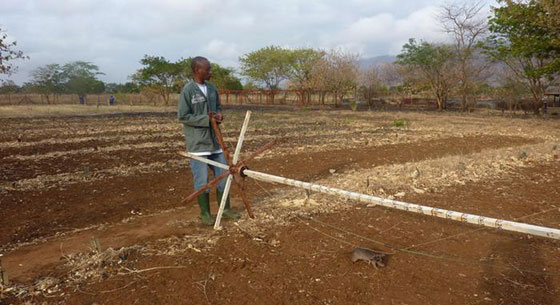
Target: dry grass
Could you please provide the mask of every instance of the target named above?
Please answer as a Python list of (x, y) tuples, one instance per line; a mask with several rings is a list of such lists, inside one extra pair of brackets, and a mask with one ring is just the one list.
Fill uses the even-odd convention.
[(176, 110), (176, 106), (171, 106), (167, 107), (163, 106), (139, 106), (117, 105), (112, 106), (102, 105), (97, 106), (95, 105), (11, 105), (7, 106), (0, 106), (0, 118), (26, 118), (50, 116), (55, 117), (74, 115), (86, 115), (105, 114), (127, 112), (141, 113), (144, 112), (167, 112)]

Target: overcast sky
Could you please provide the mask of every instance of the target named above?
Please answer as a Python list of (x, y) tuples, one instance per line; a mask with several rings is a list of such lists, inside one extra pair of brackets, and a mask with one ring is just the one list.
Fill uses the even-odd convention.
[[(308, 47), (328, 49), (337, 48), (359, 53), (363, 58), (398, 54), (403, 44), (411, 37), (432, 41), (444, 41), (445, 36), (434, 17), (441, 6), (450, 1), (426, 0), (292, 0), (276, 1), (254, 0), (142, 0), (132, 1), (78, 0), (0, 0), (0, 28), (8, 33), (10, 39), (17, 41), (19, 49), (29, 56), (31, 60), (14, 62), (19, 66), (19, 71), (10, 77), (18, 84), (28, 80), (30, 71), (39, 66), (54, 63), (62, 64), (78, 60), (88, 61), (98, 65), (105, 74), (99, 78), (107, 82), (126, 82), (131, 74), (140, 67), (139, 61), (145, 54), (162, 56), (171, 60), (199, 55), (206, 56), (212, 61), (222, 65), (237, 68), (239, 56), (269, 45), (274, 45), (291, 48)], [(486, 10), (495, 2), (488, 0)]]

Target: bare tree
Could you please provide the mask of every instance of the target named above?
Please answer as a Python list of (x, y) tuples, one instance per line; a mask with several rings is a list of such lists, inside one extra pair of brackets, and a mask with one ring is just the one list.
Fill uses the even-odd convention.
[[(331, 50), (313, 66), (311, 79), (314, 86), (323, 92), (332, 92), (334, 96), (335, 106), (338, 106), (338, 103), (348, 91), (356, 89), (358, 77), (358, 67), (357, 63), (358, 57), (356, 54), (348, 53), (338, 50)], [(322, 99), (323, 101), (324, 96), (323, 94)]]
[(370, 109), (373, 105), (376, 97), (387, 90), (380, 76), (379, 68), (373, 66), (360, 72), (359, 79), (359, 88), (358, 92), (360, 97), (364, 98), (367, 102)]
[(438, 18), (445, 32), (451, 35), (454, 39), (454, 47), (455, 57), (457, 61), (457, 78), (459, 82), (457, 88), (458, 93), (461, 97), (461, 107), (464, 112), (467, 108), (467, 101), (472, 95), (476, 88), (478, 81), (482, 79), (483, 73), (488, 67), (488, 61), (481, 58), (479, 50), (479, 43), (488, 32), (485, 16), (481, 16), (481, 11), (484, 6), (481, 1), (473, 2), (465, 2), (461, 3), (447, 4), (442, 6)]
[(394, 63), (385, 63), (380, 65), (378, 69), (378, 74), (380, 79), (386, 87), (391, 88), (396, 87), (402, 84), (404, 79), (401, 66)]

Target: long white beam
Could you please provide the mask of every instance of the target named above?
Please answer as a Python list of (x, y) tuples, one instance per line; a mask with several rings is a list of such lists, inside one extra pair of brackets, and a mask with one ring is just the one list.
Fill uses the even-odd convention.
[(415, 204), (389, 199), (333, 188), (272, 175), (251, 170), (245, 169), (243, 174), (253, 179), (271, 183), (279, 183), (309, 190), (337, 196), (365, 203), (371, 203), (383, 206), (389, 208), (427, 215), (494, 228), (510, 231), (524, 233), (554, 239), (560, 239), (560, 230), (552, 228), (511, 221), (448, 210)]

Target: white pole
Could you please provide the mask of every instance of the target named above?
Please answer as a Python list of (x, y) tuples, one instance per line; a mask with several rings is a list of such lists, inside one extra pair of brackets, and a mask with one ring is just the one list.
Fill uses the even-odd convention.
[(227, 165), (211, 160), (186, 152), (181, 152), (183, 151), (177, 153), (180, 155), (197, 160), (214, 166), (228, 170), (229, 168)]
[(220, 229), (220, 224), (226, 201), (229, 194), (230, 189), (233, 176), (230, 174), (227, 179), (222, 199), (220, 203), (220, 206), (217, 214), (215, 223), (213, 228), (216, 230)]
[[(214, 225), (214, 229), (217, 230), (219, 229), (223, 212), (229, 193), (233, 177), (230, 173), (227, 180), (220, 205), (216, 218), (215, 224)], [(232, 166), (236, 164), (238, 160), (245, 134), (247, 129), (251, 114), (251, 111), (247, 111), (246, 115), (236, 147), (233, 158), (232, 162)]]
[(236, 164), (239, 158), (240, 153), (244, 139), (246, 131), (248, 127), (249, 120), (251, 115), (251, 111), (247, 111), (245, 119), (241, 129), (240, 136), (237, 143), (232, 162), (233, 162), (232, 166)]
[(396, 209), (458, 221), (489, 227), (539, 236), (554, 239), (560, 239), (560, 230), (552, 228), (534, 225), (487, 217), (425, 206), (363, 194), (319, 185), (281, 177), (250, 170), (243, 170), (243, 174), (256, 180), (267, 182), (278, 183), (337, 196), (366, 203), (378, 204), (388, 208)]

